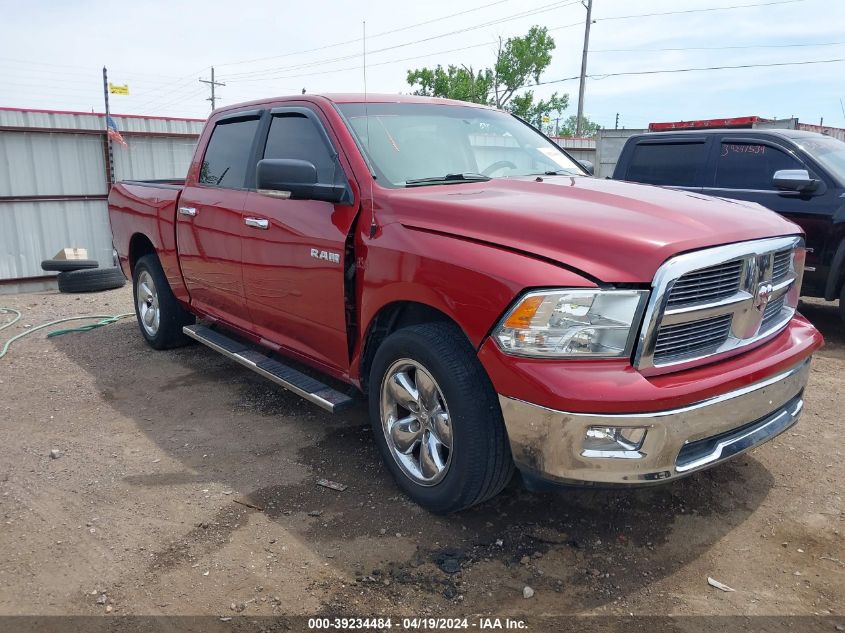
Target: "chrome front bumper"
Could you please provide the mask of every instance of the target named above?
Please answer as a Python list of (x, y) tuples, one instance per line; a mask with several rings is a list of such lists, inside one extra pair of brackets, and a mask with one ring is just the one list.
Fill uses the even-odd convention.
[[(799, 418), (803, 405), (803, 391), (808, 379), (810, 364), (808, 360), (790, 370), (749, 386), (677, 409), (650, 413), (612, 414), (589, 414), (558, 411), (499, 395), (514, 458), (518, 467), (528, 475), (562, 483), (589, 484), (648, 484), (677, 478), (717, 464), (769, 440), (793, 425)], [(634, 450), (611, 452), (585, 450), (584, 441), (589, 427), (646, 427), (646, 433), (641, 445)]]

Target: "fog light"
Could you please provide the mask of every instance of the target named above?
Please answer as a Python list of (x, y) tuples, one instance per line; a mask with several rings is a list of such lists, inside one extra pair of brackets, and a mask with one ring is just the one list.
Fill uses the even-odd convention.
[(586, 432), (583, 444), (582, 456), (593, 457), (626, 458), (630, 459), (644, 457), (638, 450), (642, 447), (647, 431), (646, 427), (589, 427)]

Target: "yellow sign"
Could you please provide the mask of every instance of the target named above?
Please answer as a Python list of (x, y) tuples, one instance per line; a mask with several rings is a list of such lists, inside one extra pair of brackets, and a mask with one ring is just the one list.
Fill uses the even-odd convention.
[(128, 84), (120, 85), (113, 84), (109, 82), (108, 86), (110, 94), (129, 95), (129, 89)]
[(548, 123), (550, 122), (550, 118), (547, 116), (543, 116), (542, 118), (542, 122), (544, 123)]

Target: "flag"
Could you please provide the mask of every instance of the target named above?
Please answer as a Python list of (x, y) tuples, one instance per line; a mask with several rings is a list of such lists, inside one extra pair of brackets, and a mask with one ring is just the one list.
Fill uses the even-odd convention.
[(107, 130), (108, 138), (113, 141), (117, 142), (126, 147), (127, 143), (122, 136), (119, 131), (116, 123), (111, 116), (107, 116)]

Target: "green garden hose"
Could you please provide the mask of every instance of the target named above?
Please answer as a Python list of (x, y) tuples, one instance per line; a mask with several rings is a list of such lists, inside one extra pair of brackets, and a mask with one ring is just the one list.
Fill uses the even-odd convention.
[[(74, 332), (87, 332), (100, 327), (114, 323), (121, 319), (135, 316), (133, 312), (115, 315), (90, 315), (69, 317), (52, 321), (30, 328), (6, 341), (0, 349), (0, 360), (6, 355), (12, 343), (36, 331), (70, 321), (99, 319), (99, 321), (74, 328), (59, 329), (47, 334), (47, 338)], [(17, 310), (12, 308), (0, 307), (0, 314), (14, 314), (13, 318), (0, 326), (0, 331), (12, 326), (21, 319), (21, 313)]]

